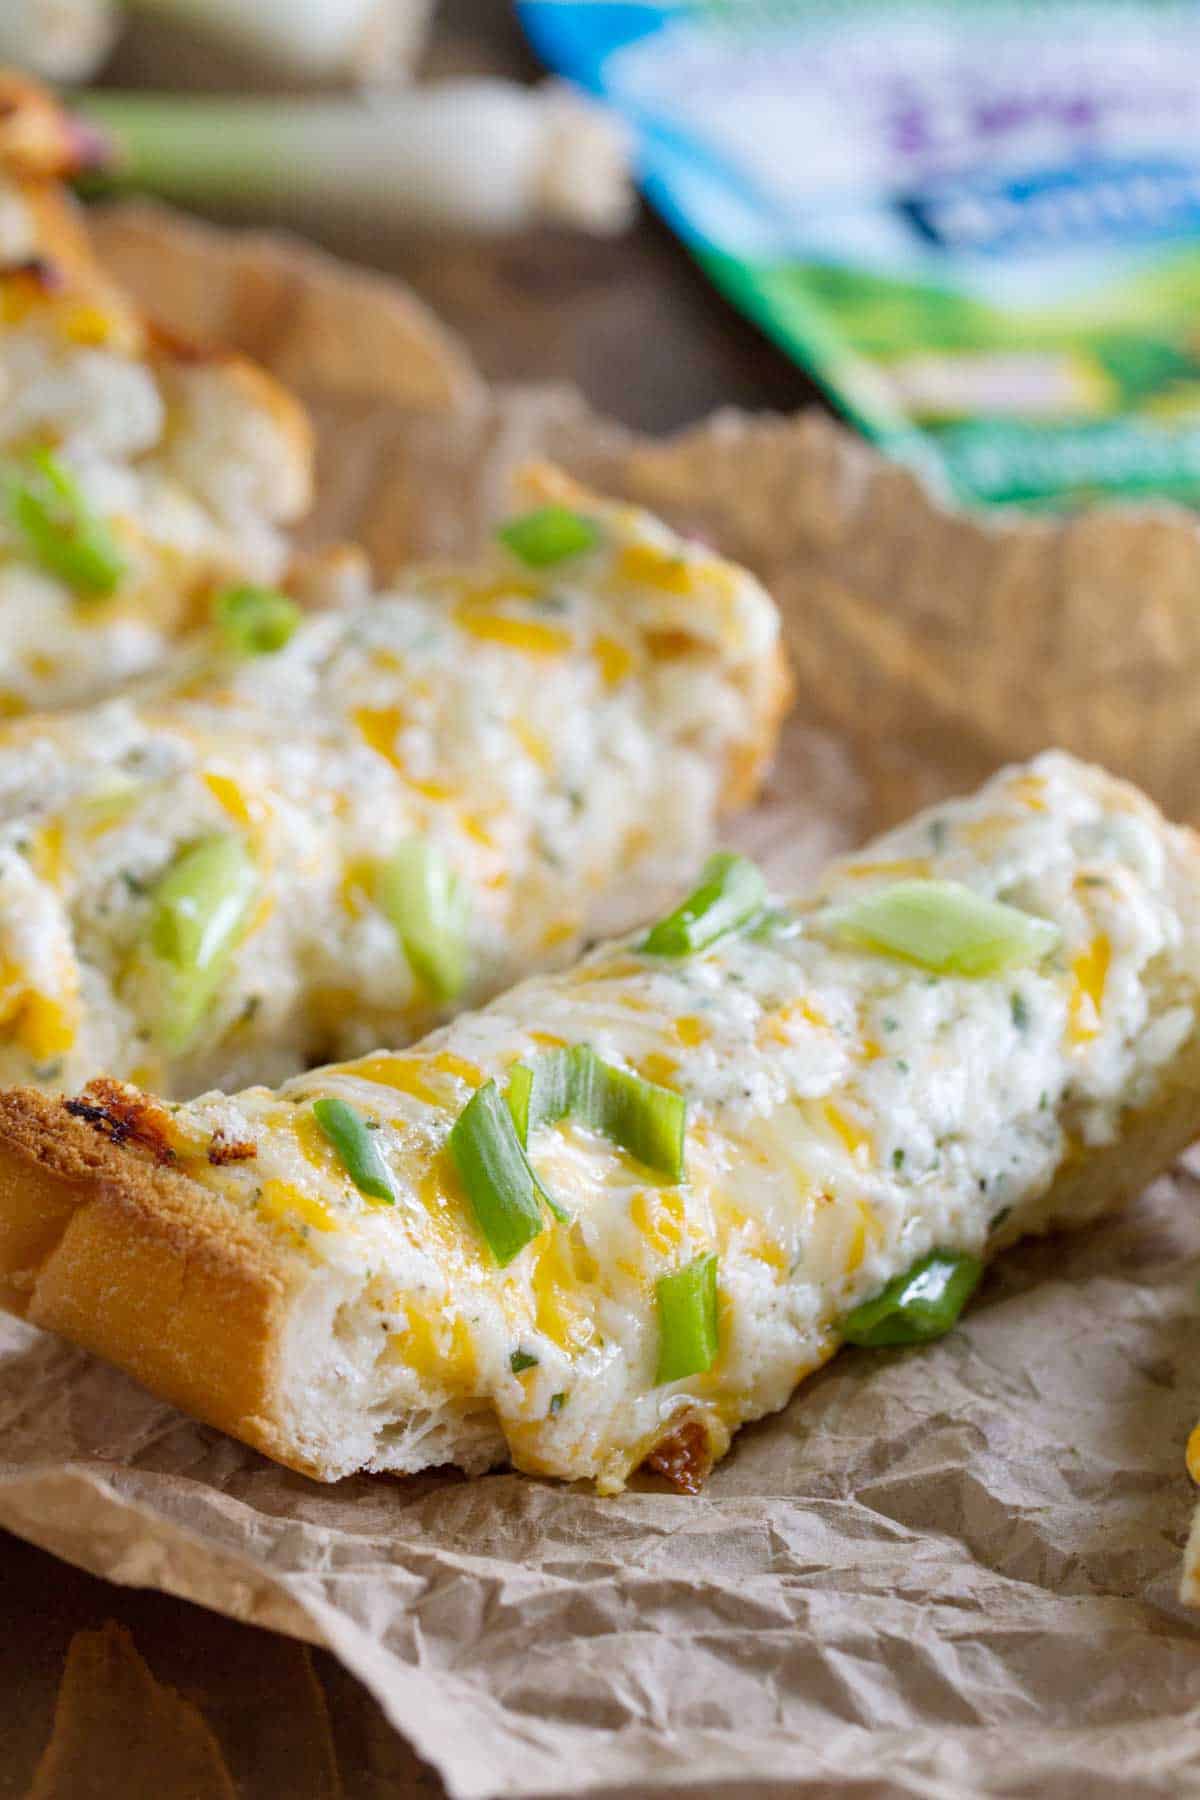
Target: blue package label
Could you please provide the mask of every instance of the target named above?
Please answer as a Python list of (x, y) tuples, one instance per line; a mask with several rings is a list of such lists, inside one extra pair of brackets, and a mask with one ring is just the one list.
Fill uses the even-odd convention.
[(634, 127), (644, 188), (715, 282), (821, 381), (841, 408), (882, 445), (916, 463), (965, 501), (1048, 505), (1109, 493), (1200, 495), (1200, 2), (1179, 0), (742, 0), (520, 0), (528, 36), (547, 64), (609, 101)]

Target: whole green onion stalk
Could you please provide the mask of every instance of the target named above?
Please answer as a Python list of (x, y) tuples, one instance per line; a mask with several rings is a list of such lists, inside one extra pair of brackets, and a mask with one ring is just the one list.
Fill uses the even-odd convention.
[(407, 73), (423, 43), (432, 11), (432, 0), (125, 0), (128, 9), (177, 23), (255, 65), (299, 83), (333, 83), (398, 80)]
[(82, 109), (114, 142), (116, 180), (188, 202), (232, 202), (260, 213), (281, 205), (401, 227), (503, 232), (550, 219), (606, 235), (628, 224), (633, 204), (626, 133), (610, 116), (562, 84), (548, 83), (532, 89), (497, 80), (470, 77), (356, 100), (229, 99), (98, 92), (87, 96)]
[(0, 61), (47, 80), (68, 82), (85, 81), (99, 68), (109, 54), (117, 34), (117, 9), (112, 0), (0, 0)]

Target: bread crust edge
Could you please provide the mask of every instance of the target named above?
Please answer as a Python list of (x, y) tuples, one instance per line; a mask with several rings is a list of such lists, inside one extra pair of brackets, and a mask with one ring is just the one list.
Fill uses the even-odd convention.
[[(290, 1425), (284, 1396), (289, 1314), (316, 1270), (265, 1227), (177, 1165), (159, 1164), (133, 1144), (117, 1145), (68, 1110), (68, 1103), (25, 1088), (0, 1093), (0, 1308), (60, 1335), (138, 1380), (155, 1395), (304, 1475), (330, 1483), (366, 1464), (341, 1462), (304, 1441)], [(993, 1236), (987, 1260), (1022, 1237), (1085, 1225), (1116, 1210), (1166, 1168), (1195, 1136), (1200, 1119), (1200, 1038), (1195, 1034), (1155, 1104), (1130, 1114), (1121, 1140), (1062, 1166), (1032, 1218)], [(1192, 1578), (1189, 1597), (1200, 1594), (1200, 1578)]]
[(280, 1417), (281, 1363), (288, 1310), (303, 1277), (264, 1230), (178, 1166), (159, 1164), (134, 1148), (118, 1145), (69, 1112), (65, 1102), (26, 1088), (0, 1093), (0, 1306), (108, 1361), (181, 1410), (310, 1476), (323, 1471), (305, 1458)]

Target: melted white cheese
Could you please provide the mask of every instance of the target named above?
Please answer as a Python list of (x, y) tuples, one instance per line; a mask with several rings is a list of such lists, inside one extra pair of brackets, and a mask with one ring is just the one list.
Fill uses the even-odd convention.
[(225, 379), (218, 361), (181, 370), (148, 348), (138, 323), (115, 303), (100, 304), (49, 277), (44, 292), (34, 272), (0, 273), (0, 459), (19, 456), (32, 445), (52, 449), (96, 516), (105, 522), (126, 566), (124, 576), (112, 597), (81, 596), (40, 565), (7, 509), (0, 508), (0, 714), (77, 705), (110, 692), (161, 663), (180, 633), (205, 616), (214, 590), (229, 581), (271, 583), (283, 575), (290, 551), (276, 524), (296, 510), (279, 500), (287, 473), (272, 415)]
[[(121, 701), (69, 717), (17, 721), (0, 731), (0, 874), (8, 868), (8, 904), (0, 906), (0, 958), (9, 980), (9, 1004), (0, 1010), (0, 1080), (72, 1087), (103, 1071), (173, 1094), (283, 1077), (312, 1060), (410, 1039), (442, 1015), (413, 974), (376, 894), (378, 869), (400, 842), (420, 836), (441, 850), (470, 890), (469, 998), (482, 999), (532, 969), (569, 960), (617, 894), (628, 919), (663, 872), (689, 868), (708, 845), (729, 764), (760, 730), (755, 685), (774, 653), (778, 619), (753, 578), (676, 540), (644, 515), (597, 505), (604, 541), (569, 566), (534, 575), (498, 547), (472, 570), (414, 572), (404, 589), (350, 613), (311, 618), (279, 653), (234, 664), (189, 651), (140, 703)], [(187, 1055), (164, 1059), (154, 1041), (157, 975), (144, 956), (154, 886), (184, 845), (221, 830), (242, 838), (259, 872), (260, 901), (198, 1039)], [(673, 623), (679, 592), (688, 588), (693, 631), (684, 637)], [(660, 705), (667, 670), (675, 687), (669, 710)]]
[[(1007, 1240), (1032, 1223), (1055, 1175), (1088, 1145), (1115, 1139), (1124, 1110), (1154, 1101), (1165, 1066), (1195, 1029), (1200, 935), (1195, 847), (1129, 788), (1060, 754), (1049, 754), (832, 867), (818, 891), (756, 931), (677, 964), (644, 958), (628, 943), (601, 949), (568, 974), (534, 979), (407, 1053), (313, 1072), (281, 1090), (205, 1097), (174, 1114), (186, 1167), (218, 1132), (256, 1145), (254, 1159), (200, 1178), (214, 1182), (308, 1257), (377, 1270), (369, 1291), (388, 1350), (377, 1371), (380, 1409), (437, 1406), (464, 1394), (491, 1405), (518, 1466), (616, 1487), (681, 1416), (703, 1415), (718, 1452), (739, 1423), (782, 1405), (799, 1379), (837, 1347), (839, 1319), (933, 1248), (980, 1254), (1000, 1231)], [(445, 1149), (450, 1127), (475, 1088), (553, 1043), (582, 1043), (687, 1097), (686, 1181), (672, 1186), (571, 1121), (535, 1135), (530, 1157), (573, 1219), (546, 1228), (506, 1270), (496, 1269)], [(951, 878), (1055, 922), (1060, 948), (1034, 965), (989, 978), (938, 977), (892, 957), (842, 948), (821, 933), (821, 908), (914, 873)], [(720, 1355), (708, 1374), (657, 1387), (655, 1281), (710, 1248), (720, 1255)], [(364, 1202), (311, 1120), (312, 1099), (339, 1094), (373, 1122), (399, 1198), (394, 1208)], [(516, 1351), (538, 1360), (518, 1376), (510, 1366)]]

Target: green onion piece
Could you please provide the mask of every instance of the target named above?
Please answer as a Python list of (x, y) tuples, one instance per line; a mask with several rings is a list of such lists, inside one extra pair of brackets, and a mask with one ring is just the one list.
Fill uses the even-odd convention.
[(242, 840), (222, 833), (202, 839), (182, 850), (152, 892), (149, 934), (150, 947), (164, 965), (167, 976), (161, 1031), (166, 1048), (179, 1052), (191, 1042), (216, 991), (243, 930), (259, 888), (259, 874)]
[(674, 1183), (684, 1178), (684, 1149), (686, 1122), (686, 1102), (679, 1094), (604, 1062), (588, 1051), (588, 1094), (581, 1111), (589, 1123), (648, 1167)]
[(939, 973), (982, 977), (1039, 960), (1057, 947), (1060, 933), (1054, 924), (1011, 906), (987, 898), (960, 884), (938, 880), (910, 880), (897, 883), (826, 913), (821, 922), (825, 930), (845, 942), (866, 949), (899, 956)]
[(683, 1180), (686, 1104), (682, 1096), (601, 1060), (589, 1045), (546, 1052), (531, 1065), (517, 1065), (510, 1071), (509, 1106), (519, 1140), (526, 1146), (532, 1131), (570, 1116), (614, 1142), (656, 1172), (674, 1182)]
[(414, 973), (437, 1001), (452, 1001), (463, 989), (467, 974), (468, 928), (470, 905), (467, 888), (435, 845), (418, 838), (402, 843), (380, 872), (378, 890), (380, 903), (396, 931)]
[[(516, 1064), (510, 1070), (506, 1100), (521, 1147), (527, 1150), (530, 1125), (530, 1113), (535, 1087), (535, 1070), (526, 1065)], [(557, 1220), (563, 1223), (569, 1223), (572, 1215), (557, 1202), (535, 1173), (534, 1180), (541, 1198)], [(570, 1054), (566, 1052), (555, 1052), (551, 1055), (560, 1056)], [(534, 1123), (546, 1122), (541, 1116)], [(555, 1117), (563, 1116), (561, 1110)]]
[(879, 1295), (855, 1308), (842, 1324), (844, 1340), (867, 1348), (916, 1344), (938, 1338), (951, 1330), (982, 1276), (983, 1266), (979, 1259), (963, 1253), (933, 1251), (887, 1285)]
[(718, 1355), (718, 1257), (714, 1251), (698, 1257), (683, 1268), (657, 1281), (656, 1288), (660, 1335), (656, 1379), (657, 1386), (710, 1370)]
[(80, 489), (61, 461), (47, 449), (31, 450), (18, 467), (5, 470), (2, 482), (5, 502), (11, 520), (24, 537), (33, 557), (43, 568), (84, 598), (105, 598), (114, 594), (126, 571), (126, 563), (106, 524), (88, 505)]
[(531, 1368), (538, 1366), (539, 1358), (525, 1351), (519, 1349), (511, 1353), (510, 1360), (510, 1369), (514, 1375), (522, 1373)]
[(509, 1080), (506, 1099), (518, 1139), (524, 1149), (528, 1147), (530, 1107), (535, 1079), (534, 1070), (525, 1064), (515, 1064), (509, 1070)]
[(594, 1060), (594, 1054), (587, 1045), (548, 1051), (537, 1057), (532, 1066), (519, 1064), (509, 1070), (508, 1102), (521, 1143), (527, 1148), (531, 1131), (557, 1122), (569, 1114), (578, 1114), (586, 1101), (586, 1085), (589, 1060)]
[(297, 604), (286, 595), (274, 589), (251, 585), (241, 585), (222, 589), (215, 597), (213, 604), (214, 620), (228, 647), (238, 655), (250, 657), (276, 652), (289, 642), (301, 622), (302, 614)]
[(730, 853), (717, 853), (704, 865), (700, 884), (677, 909), (654, 925), (639, 947), (644, 953), (667, 957), (686, 957), (707, 948), (719, 939), (746, 926), (761, 913), (767, 899), (767, 887), (761, 872), (748, 858)]
[[(507, 1108), (513, 1115), (513, 1128), (523, 1150), (529, 1149), (529, 1106), (533, 1097), (534, 1073), (524, 1062), (515, 1062), (509, 1071), (509, 1088), (506, 1095)], [(570, 1214), (564, 1206), (560, 1206), (539, 1175), (533, 1175), (534, 1183), (542, 1200), (549, 1207), (562, 1227), (570, 1223)]]
[(328, 1097), (315, 1101), (311, 1110), (318, 1125), (336, 1152), (352, 1182), (364, 1196), (393, 1204), (396, 1198), (388, 1170), (373, 1135), (356, 1109), (340, 1098)]
[(474, 1094), (459, 1116), (449, 1136), (449, 1145), (478, 1225), (500, 1267), (506, 1267), (543, 1228), (541, 1192), (518, 1139), (512, 1119), (494, 1080), (487, 1083)]
[(522, 561), (533, 568), (548, 567), (579, 555), (595, 546), (600, 538), (600, 531), (595, 522), (561, 505), (548, 505), (507, 521), (497, 532), (498, 539)]

